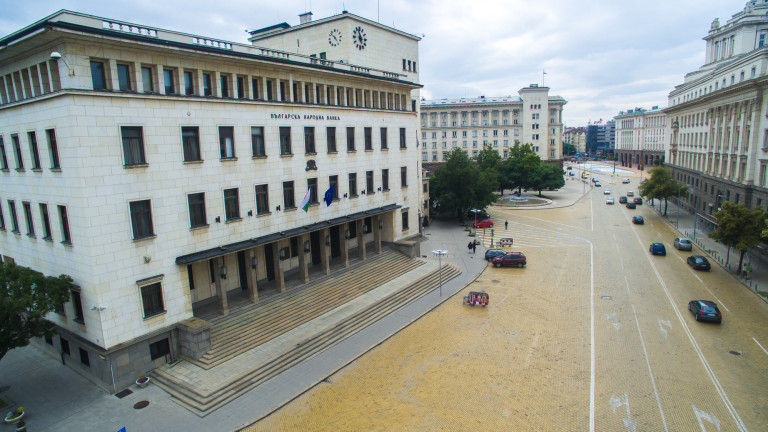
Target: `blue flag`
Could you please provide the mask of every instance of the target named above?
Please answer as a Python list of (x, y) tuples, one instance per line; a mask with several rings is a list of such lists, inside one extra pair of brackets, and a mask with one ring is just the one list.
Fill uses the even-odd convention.
[(325, 192), (324, 197), (324, 201), (326, 202), (327, 206), (330, 206), (334, 198), (334, 196), (335, 184), (334, 184), (330, 186), (330, 188)]

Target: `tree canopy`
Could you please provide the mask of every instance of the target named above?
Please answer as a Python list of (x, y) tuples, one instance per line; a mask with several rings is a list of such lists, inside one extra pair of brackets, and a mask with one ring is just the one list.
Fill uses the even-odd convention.
[(482, 171), (469, 157), (466, 152), (459, 148), (455, 148), (448, 153), (446, 163), (436, 169), (430, 180), (430, 195), (434, 210), (440, 214), (454, 214), (462, 220), (469, 209), (476, 208), (483, 209), (496, 200), (494, 192), (498, 186), (498, 176), (494, 170)]
[(729, 201), (725, 201), (722, 205), (722, 209), (714, 213), (717, 221), (717, 226), (715, 230), (709, 233), (709, 237), (729, 247), (734, 247), (740, 251), (739, 268), (742, 266), (744, 255), (750, 248), (760, 243), (762, 234), (766, 221), (766, 215), (762, 208), (758, 207), (753, 209), (749, 209), (743, 204), (735, 204)]
[(675, 196), (683, 196), (687, 194), (688, 190), (687, 186), (672, 179), (670, 172), (665, 167), (655, 167), (650, 170), (650, 178), (642, 181), (639, 187), (640, 194), (648, 199), (655, 199), (664, 200), (664, 214), (666, 217), (668, 205), (668, 198)]
[(540, 157), (534, 152), (531, 144), (520, 145), (517, 141), (511, 149), (509, 158), (503, 161), (500, 166), (501, 184), (502, 188), (507, 189), (518, 189), (518, 194), (523, 189), (534, 188), (533, 181), (537, 168), (541, 162)]
[(55, 331), (55, 325), (44, 318), (47, 314), (56, 310), (69, 300), (70, 290), (74, 287), (71, 277), (64, 275), (56, 277), (50, 277), (26, 267), (18, 266), (12, 262), (0, 263), (0, 312), (0, 360), (10, 349), (26, 346), (32, 337), (52, 336)]
[(551, 190), (559, 189), (565, 185), (565, 181), (563, 171), (559, 166), (551, 163), (545, 163), (541, 162), (534, 171), (529, 187), (535, 190), (538, 190), (538, 195), (541, 196), (541, 192), (546, 189)]

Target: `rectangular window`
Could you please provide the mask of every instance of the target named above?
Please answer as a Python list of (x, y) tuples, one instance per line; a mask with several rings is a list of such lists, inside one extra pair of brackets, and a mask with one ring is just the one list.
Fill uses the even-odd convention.
[(380, 130), (381, 147), (382, 151), (388, 149), (387, 132), (387, 128), (383, 126)]
[(32, 131), (28, 133), (28, 138), (30, 149), (30, 153), (32, 157), (32, 170), (40, 170), (41, 165), (39, 151), (35, 133), (36, 132)]
[(203, 76), (203, 92), (204, 96), (212, 96), (212, 81), (211, 74), (209, 73), (204, 73)]
[(401, 216), (402, 226), (402, 230), (404, 231), (409, 229), (408, 212), (409, 211), (402, 211)]
[(351, 173), (348, 175), (349, 191), (349, 196), (352, 197), (357, 196), (357, 188), (356, 173)]
[(72, 245), (71, 239), (68, 221), (67, 211), (65, 206), (59, 205), (58, 210), (62, 235), (63, 238), (62, 243), (66, 245)]
[(237, 96), (240, 100), (245, 98), (245, 94), (244, 81), (243, 77), (236, 77), (237, 91)]
[(8, 200), (8, 202), (9, 212), (11, 216), (12, 228), (12, 232), (16, 233), (20, 233), (18, 221), (16, 212), (15, 203), (13, 200)]
[(169, 69), (163, 69), (164, 85), (165, 95), (170, 95), (175, 94), (174, 71)]
[(347, 138), (347, 151), (350, 152), (354, 152), (355, 150), (355, 146), (354, 127), (348, 127), (346, 128)]
[(315, 127), (304, 127), (305, 152), (307, 154), (316, 154), (315, 143)]
[(130, 69), (129, 65), (125, 64), (117, 64), (116, 67), (117, 67), (118, 85), (120, 91), (131, 91), (132, 89), (131, 84)]
[(327, 133), (327, 143), (328, 153), (337, 153), (336, 136), (336, 127), (327, 127), (326, 131)]
[(233, 188), (224, 190), (225, 210), (225, 216), (227, 221), (237, 220), (240, 219), (239, 204), (239, 197), (238, 188)]
[(279, 129), (280, 149), (281, 155), (292, 155), (291, 144), (291, 127), (280, 127)]
[(199, 135), (199, 128), (196, 126), (189, 126), (185, 127), (181, 127), (184, 163), (185, 162), (201, 161), (201, 155)]
[(195, 289), (194, 282), (194, 277), (192, 267), (192, 265), (187, 265), (188, 279), (189, 286), (190, 291), (194, 290)]
[(266, 80), (266, 96), (268, 101), (270, 101), (274, 100), (273, 89), (273, 80)]
[(4, 216), (1, 203), (0, 204), (0, 230), (5, 231), (6, 229), (5, 223)]
[(30, 202), (24, 202), (22, 203), (25, 216), (25, 219), (27, 227), (27, 236), (35, 236), (34, 226), (33, 219)]
[(252, 149), (252, 153), (253, 157), (262, 157), (266, 156), (265, 144), (264, 137), (264, 127), (251, 127)]
[(333, 200), (338, 200), (339, 198), (339, 191), (338, 176), (336, 175), (332, 175), (334, 176), (329, 176), (329, 188), (332, 188), (333, 192)]
[[(60, 166), (58, 150), (56, 138), (55, 131), (54, 129), (50, 129), (46, 130), (47, 139), (48, 139), (49, 152), (51, 160), (51, 169), (60, 169)], [(1, 144), (1, 137), (0, 142)], [(4, 154), (3, 157), (4, 160)]]
[(188, 201), (190, 220), (190, 227), (193, 228), (207, 226), (207, 222), (205, 206), (205, 194), (202, 192), (188, 195)]
[(401, 187), (406, 187), (408, 186), (407, 181), (407, 167), (401, 167)]
[(374, 175), (373, 171), (367, 171), (366, 174), (366, 194), (370, 195), (374, 193)]
[(268, 187), (265, 183), (264, 185), (256, 185), (255, 188), (256, 202), (256, 206), (257, 214), (268, 214), (269, 212)]
[(150, 200), (138, 201), (130, 202), (130, 210), (133, 236), (134, 240), (150, 237), (154, 236), (152, 220)]
[(90, 64), (92, 82), (94, 90), (103, 90), (107, 89), (106, 83), (104, 63), (99, 61), (91, 61)]
[(80, 359), (81, 363), (90, 368), (90, 364), (88, 352), (82, 348), (79, 348)]
[(75, 290), (71, 290), (71, 295), (74, 313), (73, 321), (84, 325), (84, 316), (81, 297), (80, 292)]
[(220, 81), (221, 97), (225, 98), (230, 97), (229, 92), (229, 87), (228, 78), (225, 74), (220, 76)]
[[(47, 204), (41, 203), (39, 205), (43, 230), (43, 235), (44, 233), (43, 239), (48, 240), (52, 240), (52, 236)], [(0, 219), (2, 218), (2, 214), (0, 212)]]
[(284, 206), (284, 210), (293, 209), (295, 208), (294, 187), (294, 181), (287, 181), (283, 183)]
[(159, 341), (153, 343), (149, 345), (150, 351), (150, 356), (153, 361), (158, 358), (163, 357), (170, 354), (170, 347), (169, 340), (170, 339), (166, 338)]
[(65, 339), (60, 337), (60, 341), (61, 349), (62, 352), (68, 354), (66, 355), (71, 355), (70, 352), (69, 342)]
[(388, 169), (382, 169), (382, 187), (383, 191), (388, 191), (389, 189), (388, 175), (389, 171)]
[(194, 76), (192, 71), (185, 71), (183, 72), (184, 78), (184, 83), (185, 95), (193, 95), (195, 94), (194, 89)]
[(142, 127), (135, 127), (123, 126), (121, 129), (122, 140), (125, 162), (126, 166), (147, 164), (146, 163), (143, 141), (143, 134)]
[(255, 101), (256, 100), (260, 99), (260, 90), (259, 92), (260, 84), (260, 79), (258, 78), (253, 78), (252, 81), (252, 97)]
[(307, 188), (310, 193), (309, 202), (311, 204), (318, 204), (318, 183), (317, 178), (308, 178), (307, 181)]
[(13, 147), (16, 163), (16, 170), (23, 170), (24, 168), (23, 160), (20, 145), (20, 141), (17, 135), (13, 134), (11, 137), (13, 143)]
[(0, 136), (0, 169), (4, 170), (8, 170), (8, 164), (4, 143), (2, 136)]
[(400, 147), (401, 149), (405, 149), (406, 147), (406, 129), (404, 128), (400, 128), (399, 131), (400, 143)]
[(372, 128), (370, 127), (364, 127), (364, 140), (365, 150), (373, 150), (372, 143)]
[(143, 85), (143, 93), (154, 93), (153, 75), (151, 67), (142, 66), (141, 69)]
[(235, 157), (235, 128), (232, 126), (219, 126), (219, 149), (222, 159), (231, 159)]
[(144, 319), (165, 312), (162, 293), (162, 287), (160, 281), (152, 284), (140, 287), (144, 314)]

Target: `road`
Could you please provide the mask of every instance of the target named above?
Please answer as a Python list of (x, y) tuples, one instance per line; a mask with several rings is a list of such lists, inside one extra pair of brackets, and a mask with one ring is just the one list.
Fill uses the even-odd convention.
[[(514, 250), (523, 251), (529, 259), (526, 269), (489, 267), (473, 284), (429, 314), (272, 415), (246, 429), (250, 431), (273, 430), (353, 431), (368, 430), (407, 431), (417, 430), (676, 431), (755, 431), (768, 429), (768, 306), (714, 262), (712, 272), (696, 272), (686, 265), (685, 258), (691, 253), (674, 250), (671, 242), (678, 234), (645, 204), (632, 211), (617, 203), (619, 196), (637, 188), (637, 178), (628, 185), (603, 174), (601, 188), (595, 188), (571, 207), (533, 211), (493, 209), (489, 211), (496, 224), (495, 238), (514, 237)], [(723, 313), (723, 325), (696, 323), (686, 306), (692, 298), (717, 301)], [(460, 298), (470, 290), (488, 291), (491, 301), (487, 309), (463, 306)], [(651, 256), (648, 249), (651, 242), (665, 243), (667, 256)], [(602, 189), (610, 188), (617, 205), (606, 205)], [(632, 225), (631, 216), (638, 214), (645, 217), (645, 225)], [(504, 219), (510, 221), (508, 230), (502, 229)], [(490, 230), (486, 230), (486, 245), (490, 239)]]

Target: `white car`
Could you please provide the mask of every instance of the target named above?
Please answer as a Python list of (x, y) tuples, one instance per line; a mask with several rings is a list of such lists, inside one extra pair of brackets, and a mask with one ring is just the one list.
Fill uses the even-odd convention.
[(611, 193), (612, 192), (608, 189), (605, 189), (603, 193), (605, 194), (603, 195), (610, 195)]
[(614, 199), (611, 197), (610, 197), (606, 199), (606, 204), (609, 205), (613, 205), (614, 203)]
[(627, 191), (626, 196), (631, 197), (635, 196), (634, 195), (633, 191), (629, 190), (631, 191)]
[(630, 179), (626, 178), (625, 177), (622, 181), (623, 184), (628, 184), (630, 183)]

